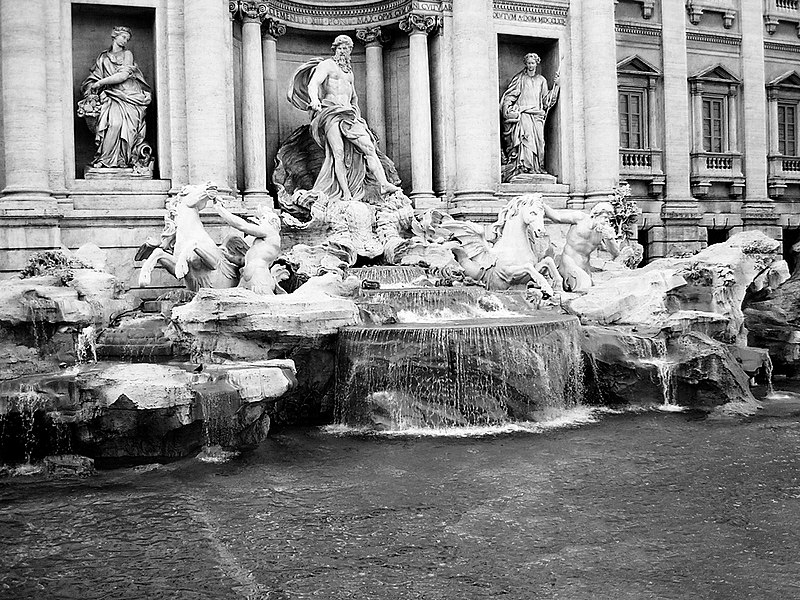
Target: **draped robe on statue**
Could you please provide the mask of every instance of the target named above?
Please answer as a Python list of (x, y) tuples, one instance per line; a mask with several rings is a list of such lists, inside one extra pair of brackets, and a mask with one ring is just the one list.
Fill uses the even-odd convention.
[(522, 70), (513, 77), (501, 99), (501, 113), (503, 121), (503, 138), (506, 162), (503, 168), (503, 181), (507, 181), (519, 173), (545, 173), (544, 164), (545, 149), (544, 128), (547, 113), (557, 100), (559, 88), (557, 83), (550, 92), (546, 80), (540, 73), (533, 76), (528, 75), (526, 70)]
[[(81, 90), (84, 97), (91, 93), (90, 88), (92, 84), (127, 68), (131, 69), (131, 75), (122, 83), (105, 86), (99, 94), (101, 103), (100, 113), (97, 119), (95, 134), (97, 152), (93, 160), (93, 167), (129, 168), (141, 160), (146, 131), (145, 114), (151, 99), (150, 89), (141, 71), (132, 61), (132, 54), (127, 51), (115, 55), (107, 50), (98, 56), (89, 76), (82, 84)], [(125, 57), (130, 59), (131, 63), (126, 63)]]
[[(365, 182), (368, 172), (364, 156), (350, 140), (369, 135), (374, 144), (378, 141), (363, 118), (357, 105), (340, 105), (327, 100), (321, 100), (322, 109), (312, 116), (310, 127), (311, 134), (319, 146), (325, 149), (325, 158), (312, 190), (322, 192), (332, 199), (342, 199), (343, 193), (335, 175), (335, 166), (333, 153), (327, 141), (326, 130), (331, 127), (338, 127), (344, 142), (344, 161), (347, 174), (347, 181), (353, 200), (360, 201), (364, 199), (365, 191)], [(316, 58), (307, 62), (296, 71), (288, 96), (290, 103), (300, 110), (308, 111), (310, 103), (308, 92), (308, 85), (316, 67), (325, 59)]]

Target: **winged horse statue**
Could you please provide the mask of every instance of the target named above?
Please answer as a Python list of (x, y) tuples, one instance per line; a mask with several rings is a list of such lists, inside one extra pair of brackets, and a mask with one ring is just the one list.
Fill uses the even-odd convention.
[[(489, 290), (505, 290), (514, 285), (532, 283), (538, 287), (545, 296), (552, 296), (555, 290), (563, 290), (563, 281), (553, 258), (553, 251), (544, 224), (544, 200), (540, 193), (521, 195), (511, 200), (500, 212), (491, 232), (492, 244), (484, 238), (483, 226), (467, 221), (460, 221), (442, 213), (439, 226), (451, 232), (452, 236), (459, 244), (450, 248), (467, 275), (485, 284)], [(547, 272), (552, 282), (552, 286), (542, 273)]]

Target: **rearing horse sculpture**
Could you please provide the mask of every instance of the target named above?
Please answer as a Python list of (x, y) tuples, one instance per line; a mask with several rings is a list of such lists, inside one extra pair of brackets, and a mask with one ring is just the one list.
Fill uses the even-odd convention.
[(204, 185), (188, 185), (183, 187), (178, 195), (168, 208), (165, 229), (160, 244), (147, 242), (137, 253), (136, 260), (146, 260), (142, 267), (139, 278), (139, 286), (149, 285), (153, 269), (159, 264), (178, 279), (182, 279), (189, 290), (196, 291), (202, 287), (224, 288), (235, 287), (239, 281), (239, 267), (248, 246), (239, 236), (230, 236), (220, 248), (205, 230), (199, 213), (217, 194), (217, 187), (209, 183)]
[[(541, 194), (525, 194), (510, 201), (501, 211), (491, 230), (496, 242), (492, 245), (485, 239), (482, 226), (466, 221), (458, 221), (444, 214), (440, 226), (450, 231), (460, 245), (452, 248), (453, 253), (467, 275), (485, 284), (489, 290), (505, 290), (514, 285), (532, 282), (547, 296), (552, 296), (555, 290), (562, 290), (562, 280), (555, 263), (544, 223), (544, 202)], [(546, 270), (553, 282), (552, 286), (543, 275)]]

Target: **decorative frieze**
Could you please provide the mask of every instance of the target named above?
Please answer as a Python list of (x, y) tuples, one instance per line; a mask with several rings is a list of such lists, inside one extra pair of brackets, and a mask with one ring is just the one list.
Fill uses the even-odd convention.
[(737, 46), (735, 47), (741, 46), (741, 35), (733, 34), (717, 34), (694, 31), (689, 31), (686, 35), (688, 41), (700, 42), (718, 45)]
[(244, 22), (263, 22), (267, 15), (268, 11), (267, 3), (262, 1), (240, 0), (231, 0), (229, 3), (229, 11), (234, 19)]
[(569, 9), (567, 5), (536, 3), (519, 0), (495, 0), (493, 14), (495, 19), (564, 26)]
[(615, 30), (617, 34), (623, 34), (641, 36), (647, 37), (660, 38), (662, 34), (661, 26), (657, 25), (650, 25), (628, 22), (615, 22)]
[(796, 43), (781, 42), (765, 41), (764, 44), (765, 51), (782, 52), (796, 54), (800, 54), (800, 44)]

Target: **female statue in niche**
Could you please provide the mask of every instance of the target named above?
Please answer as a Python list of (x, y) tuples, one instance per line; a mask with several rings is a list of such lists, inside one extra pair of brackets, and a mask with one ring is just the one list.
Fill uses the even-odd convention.
[(545, 149), (544, 128), (546, 119), (550, 110), (556, 103), (560, 89), (558, 72), (555, 76), (552, 90), (548, 89), (547, 80), (536, 72), (542, 60), (536, 53), (528, 53), (524, 59), (525, 68), (514, 76), (502, 96), (500, 109), (503, 122), (502, 132), (503, 146), (505, 156), (502, 181), (509, 182), (517, 175), (546, 173), (544, 166)]
[(85, 117), (90, 128), (94, 132), (97, 151), (92, 163), (93, 168), (132, 168), (139, 174), (148, 170), (151, 161), (152, 149), (145, 142), (146, 127), (145, 115), (152, 98), (150, 89), (134, 60), (132, 51), (125, 49), (132, 35), (129, 27), (115, 27), (112, 32), (112, 43), (110, 48), (99, 55), (89, 75), (81, 86), (82, 99), (78, 104), (78, 116)]

